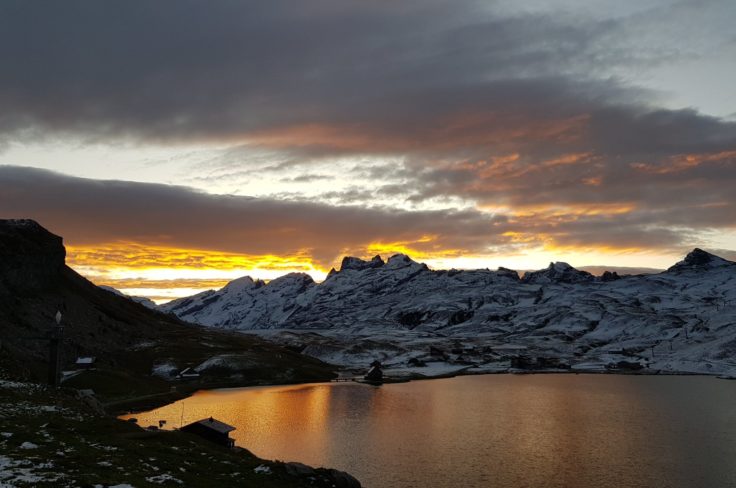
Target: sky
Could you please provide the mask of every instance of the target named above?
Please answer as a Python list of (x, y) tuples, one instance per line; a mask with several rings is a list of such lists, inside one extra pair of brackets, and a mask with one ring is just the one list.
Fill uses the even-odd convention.
[(218, 286), (245, 274), (269, 280), (287, 272), (308, 272), (318, 281), (347, 254), (367, 258), (403, 252), (436, 268), (489, 268), (538, 269), (555, 260), (583, 266), (667, 268), (696, 246), (736, 259), (736, 3), (731, 0), (675, 0), (381, 1), (327, 0), (295, 1), (8, 1), (0, 8), (0, 218), (33, 218), (65, 239), (69, 265), (95, 282), (161, 301)]

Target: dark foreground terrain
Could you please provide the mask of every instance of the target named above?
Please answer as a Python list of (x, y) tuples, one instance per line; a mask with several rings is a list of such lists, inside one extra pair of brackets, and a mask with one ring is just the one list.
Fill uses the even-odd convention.
[(323, 469), (314, 470), (306, 466), (261, 460), (243, 448), (229, 449), (203, 440), (191, 434), (174, 431), (145, 430), (134, 423), (118, 420), (104, 413), (70, 389), (56, 390), (37, 384), (0, 380), (0, 486), (37, 487), (96, 486), (136, 487), (157, 486), (218, 487), (360, 487), (359, 483), (347, 474), (335, 470)]
[[(115, 419), (114, 414), (124, 409), (164, 404), (200, 388), (323, 381), (336, 377), (333, 366), (252, 337), (199, 327), (145, 307), (94, 285), (66, 266), (62, 239), (30, 220), (0, 220), (0, 486), (110, 486), (119, 487), (163, 486), (352, 487), (361, 485), (347, 474), (331, 470), (261, 460), (242, 448), (228, 449), (181, 432), (162, 432)], [(57, 311), (62, 312), (63, 337), (60, 348), (65, 379), (59, 389), (46, 386), (49, 373), (49, 347)], [(81, 370), (74, 362), (83, 355), (96, 357), (93, 369)], [(188, 367), (197, 367), (200, 376), (185, 380), (177, 379), (177, 374)], [(92, 390), (92, 394), (81, 394), (79, 390)]]

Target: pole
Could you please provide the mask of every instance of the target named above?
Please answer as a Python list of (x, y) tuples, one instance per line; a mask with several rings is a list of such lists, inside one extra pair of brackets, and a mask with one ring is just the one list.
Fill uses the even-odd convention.
[(61, 382), (62, 355), (61, 346), (63, 342), (63, 326), (61, 323), (61, 313), (57, 311), (55, 318), (56, 326), (52, 328), (51, 337), (49, 343), (49, 376), (48, 381), (50, 386), (59, 387)]

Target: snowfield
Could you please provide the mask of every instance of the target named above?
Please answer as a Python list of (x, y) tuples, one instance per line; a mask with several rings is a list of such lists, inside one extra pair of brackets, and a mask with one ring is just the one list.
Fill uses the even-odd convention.
[(369, 261), (346, 257), (339, 271), (332, 270), (323, 283), (316, 283), (307, 275), (293, 273), (266, 283), (245, 276), (216, 291), (209, 291), (159, 306), (161, 311), (173, 313), (185, 320), (209, 326), (255, 333), (330, 363), (360, 370), (377, 358), (394, 371), (433, 376), (435, 371), (489, 372), (516, 369), (633, 370), (736, 375), (736, 264), (695, 248), (685, 259), (659, 274), (620, 277), (613, 272), (597, 277), (563, 263), (552, 263), (548, 268), (526, 274), (522, 279), (511, 269), (434, 271), (402, 254), (396, 255), (384, 263), (379, 256)]

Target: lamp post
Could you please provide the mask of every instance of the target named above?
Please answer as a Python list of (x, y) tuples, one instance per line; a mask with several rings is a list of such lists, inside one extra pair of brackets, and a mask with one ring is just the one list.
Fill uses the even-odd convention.
[(49, 376), (48, 381), (50, 386), (59, 387), (61, 382), (61, 371), (62, 361), (61, 346), (63, 339), (63, 326), (61, 322), (62, 318), (61, 312), (57, 311), (55, 318), (56, 325), (52, 329), (49, 344)]

